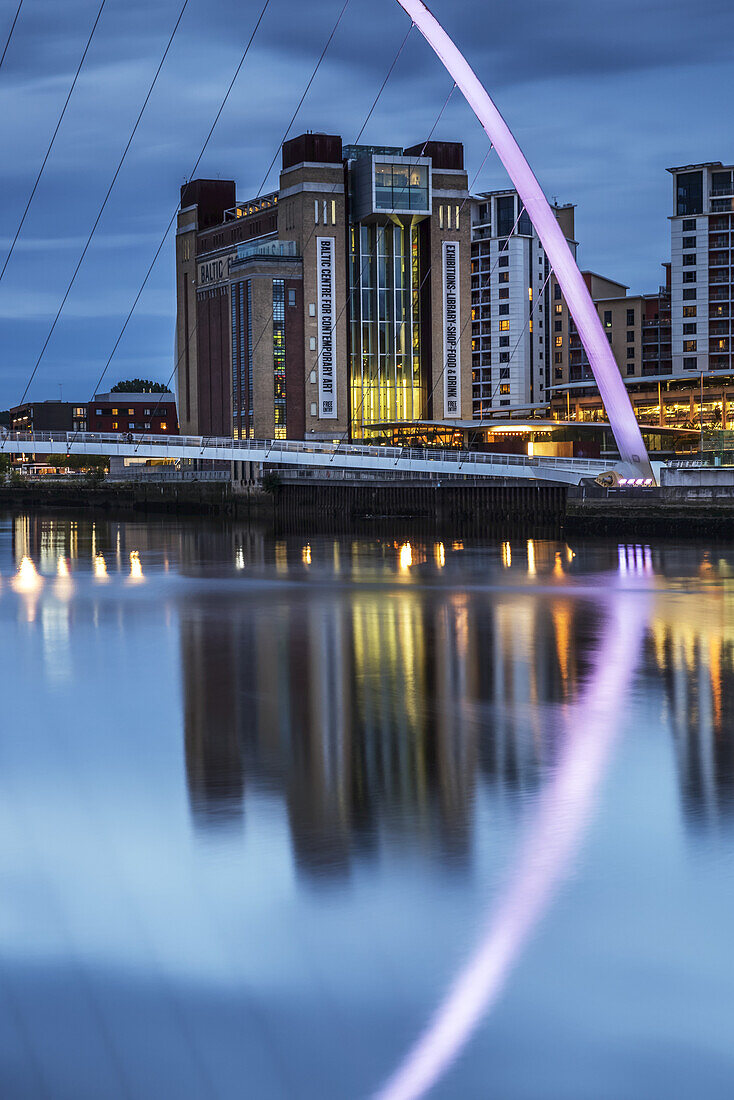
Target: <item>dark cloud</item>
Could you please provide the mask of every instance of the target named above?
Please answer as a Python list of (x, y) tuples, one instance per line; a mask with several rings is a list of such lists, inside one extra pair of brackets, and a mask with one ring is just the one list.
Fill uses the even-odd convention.
[[(656, 287), (668, 249), (669, 164), (728, 158), (734, 7), (729, 0), (712, 0), (703, 8), (682, 0), (569, 1), (561, 4), (527, 0), (520, 6), (476, 0), (434, 0), (433, 8), (480, 73), (528, 155), (547, 194), (576, 203), (580, 262), (642, 290)], [(191, 0), (184, 21), (72, 296), (33, 386), (34, 396), (54, 395), (61, 380), (69, 397), (86, 398), (105, 361), (175, 204), (180, 183), (188, 175), (261, 6), (261, 0)], [(182, 0), (108, 0), (99, 29), (18, 246), (0, 288), (0, 407), (17, 401), (87, 236)], [(37, 0), (24, 6), (0, 78), (0, 259), (10, 243), (98, 8), (97, 0)], [(237, 178), (240, 197), (255, 193), (344, 0), (273, 0), (199, 174)], [(355, 138), (409, 23), (395, 0), (352, 0), (292, 132), (312, 127)], [(428, 135), (451, 83), (415, 30), (362, 140), (411, 144)], [(173, 363), (174, 280), (169, 240), (116, 358), (109, 381), (126, 372), (167, 378)], [(436, 135), (465, 140), (470, 174), (480, 167), (488, 142), (472, 115), (455, 92)], [(493, 154), (474, 185), (476, 190), (505, 185), (506, 177)], [(0, 0), (0, 40), (12, 17), (15, 0)]]

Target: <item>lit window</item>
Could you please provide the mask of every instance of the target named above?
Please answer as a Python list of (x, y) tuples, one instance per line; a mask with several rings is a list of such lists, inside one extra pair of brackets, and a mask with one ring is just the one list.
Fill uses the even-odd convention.
[(165, 421), (161, 421), (160, 427), (161, 431), (166, 431), (167, 429), (167, 422)]
[(331, 221), (332, 225), (336, 225), (336, 200), (331, 200)]
[(112, 410), (112, 414), (113, 416), (117, 416), (118, 414), (118, 410), (117, 408), (113, 408)]
[(508, 331), (510, 326), (509, 319), (503, 319), (499, 321), (499, 327), (500, 331)]
[(563, 346), (563, 337), (561, 336), (556, 336), (555, 339), (555, 345), (558, 349), (559, 348)]
[(499, 388), (500, 395), (510, 395), (510, 384), (501, 384)]
[(452, 228), (452, 208), (449, 204), (447, 207), (447, 227), (450, 231)]
[(458, 231), (460, 227), (459, 223), (460, 213), (460, 207), (456, 205), (455, 216), (455, 229)]
[(684, 342), (683, 350), (686, 352), (692, 352), (697, 350), (697, 340), (688, 340)]
[(693, 306), (683, 306), (683, 317), (695, 317), (697, 314), (697, 308), (694, 304)]
[(444, 206), (440, 204), (439, 209), (439, 226), (440, 230), (444, 230)]
[(128, 408), (128, 415), (130, 416), (134, 416), (135, 412), (134, 408)]
[(113, 421), (112, 424), (112, 428), (113, 430), (117, 430), (118, 428), (118, 423), (117, 421)]
[(531, 301), (532, 303), (533, 297), (533, 292), (532, 287), (528, 287), (528, 295), (529, 301)]

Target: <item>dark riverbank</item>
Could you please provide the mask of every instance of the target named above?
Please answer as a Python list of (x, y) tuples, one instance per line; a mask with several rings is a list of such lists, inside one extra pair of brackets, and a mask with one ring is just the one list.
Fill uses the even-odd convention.
[(121, 516), (138, 515), (196, 515), (258, 521), (294, 532), (303, 529), (331, 532), (357, 531), (394, 524), (455, 536), (482, 533), (500, 526), (522, 527), (533, 531), (564, 530), (574, 534), (639, 536), (652, 535), (724, 535), (734, 532), (734, 494), (687, 498), (677, 492), (672, 500), (666, 489), (608, 493), (595, 488), (575, 490), (557, 486), (465, 483), (455, 485), (347, 483), (287, 483), (276, 486), (272, 492), (234, 490), (230, 484), (202, 482), (133, 484), (35, 483), (3, 486), (0, 490), (0, 506), (15, 509), (73, 510)]

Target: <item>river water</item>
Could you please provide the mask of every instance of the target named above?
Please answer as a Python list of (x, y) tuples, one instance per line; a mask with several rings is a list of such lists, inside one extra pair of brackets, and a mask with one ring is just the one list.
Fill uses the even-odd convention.
[(138, 522), (23, 515), (0, 517), (0, 667), (4, 684), (0, 768), (0, 1096), (59, 1100), (233, 1098), (312, 1100), (420, 1096), (512, 1100), (638, 1100), (732, 1097), (734, 998), (734, 548), (686, 541), (643, 543), (515, 538), (468, 542), (406, 536), (280, 537), (244, 526), (165, 520)]

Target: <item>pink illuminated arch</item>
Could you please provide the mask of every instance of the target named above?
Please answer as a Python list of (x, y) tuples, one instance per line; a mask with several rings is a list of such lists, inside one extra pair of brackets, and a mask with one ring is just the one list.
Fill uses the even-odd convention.
[(519, 195), (543, 245), (574, 320), (598, 386), (622, 460), (633, 467), (637, 476), (652, 477), (652, 472), (642, 436), (625, 386), (589, 292), (561, 229), (527, 161), (508, 126), (469, 64), (439, 23), (421, 0), (398, 0), (440, 59), (473, 110), (493, 144)]

